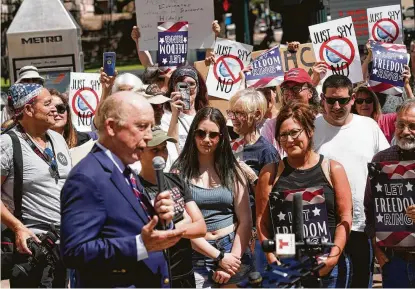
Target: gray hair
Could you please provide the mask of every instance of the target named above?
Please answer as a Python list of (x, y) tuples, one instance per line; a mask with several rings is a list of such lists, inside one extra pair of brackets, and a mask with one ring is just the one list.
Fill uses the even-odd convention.
[(135, 75), (130, 73), (124, 73), (119, 75), (115, 78), (114, 83), (112, 90), (112, 93), (115, 93), (119, 91), (120, 86), (127, 85), (132, 86), (131, 92), (136, 92), (143, 91), (144, 89), (144, 85), (141, 79)]
[(406, 111), (412, 107), (415, 106), (415, 98), (411, 98), (406, 100), (397, 108), (397, 115), (398, 115)]
[(125, 108), (120, 100), (112, 95), (105, 99), (103, 103), (99, 106), (97, 116), (95, 122), (97, 128), (99, 132), (103, 132), (105, 125), (105, 120), (108, 118), (113, 118), (118, 125), (123, 125), (126, 115)]
[(235, 95), (233, 95), (229, 101), (229, 107), (232, 109), (236, 104), (240, 102), (242, 107), (243, 111), (247, 113), (254, 113), (259, 110), (260, 114), (260, 121), (262, 120), (266, 112), (268, 104), (266, 99), (263, 93), (253, 88), (249, 88), (242, 90), (238, 91)]

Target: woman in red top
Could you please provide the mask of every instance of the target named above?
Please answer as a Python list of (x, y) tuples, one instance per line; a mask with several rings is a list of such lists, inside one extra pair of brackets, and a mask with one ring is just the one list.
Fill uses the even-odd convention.
[(390, 144), (392, 140), (395, 132), (396, 113), (382, 114), (380, 104), (378, 99), (375, 93), (365, 86), (359, 86), (355, 91), (355, 100), (354, 104), (352, 108), (352, 112), (360, 115), (369, 117), (375, 120), (378, 124), (387, 139)]

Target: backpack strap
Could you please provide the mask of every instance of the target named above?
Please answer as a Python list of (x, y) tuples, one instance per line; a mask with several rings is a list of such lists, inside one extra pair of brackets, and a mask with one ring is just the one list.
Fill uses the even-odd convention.
[(5, 133), (11, 137), (12, 143), (13, 155), (14, 177), (13, 191), (14, 207), (15, 205), (14, 215), (17, 219), (22, 220), (22, 200), (23, 178), (23, 162), (21, 145), (17, 135), (14, 131), (10, 130)]
[(331, 175), (331, 160), (328, 158), (324, 157), (324, 158), (321, 164), (322, 170), (325, 176), (331, 187), (333, 187), (333, 185)]

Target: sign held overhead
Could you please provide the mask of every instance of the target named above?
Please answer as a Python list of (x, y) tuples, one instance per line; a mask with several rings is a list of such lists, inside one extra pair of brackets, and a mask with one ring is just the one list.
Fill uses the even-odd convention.
[(378, 42), (395, 43), (402, 43), (402, 14), (400, 5), (391, 5), (389, 6), (385, 6), (367, 9), (368, 25), (370, 40), (374, 40)]

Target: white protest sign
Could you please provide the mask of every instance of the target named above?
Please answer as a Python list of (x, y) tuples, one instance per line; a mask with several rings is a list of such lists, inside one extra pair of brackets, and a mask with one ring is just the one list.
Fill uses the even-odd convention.
[(232, 41), (225, 39), (217, 38), (214, 49), (215, 57), (215, 63), (210, 65), (206, 83), (209, 96), (212, 96), (228, 100), (234, 94), (238, 91), (241, 84), (241, 76), (239, 75), (242, 69), (250, 64), (253, 46)]
[(378, 42), (397, 43), (402, 43), (402, 13), (400, 5), (392, 5), (388, 6), (385, 6), (367, 9), (368, 27), (369, 32), (370, 40), (374, 40)]
[(81, 73), (71, 72), (70, 80), (69, 101), (70, 111), (73, 124), (78, 131), (85, 132), (92, 130), (92, 123), (101, 95), (102, 88), (99, 80), (100, 76), (98, 73)]
[(141, 36), (139, 41), (140, 50), (149, 50), (154, 51), (158, 49), (158, 31), (157, 27), (159, 22), (174, 22), (187, 21), (189, 24), (188, 38), (189, 37), (188, 49), (211, 48), (214, 42), (214, 34), (212, 31), (212, 23), (214, 19), (214, 11), (213, 0), (135, 0), (137, 24), (140, 29)]
[(310, 35), (313, 45), (316, 61), (322, 61), (326, 63), (328, 70), (326, 77), (334, 74), (347, 76), (354, 84), (363, 80), (360, 58), (356, 36), (351, 16), (311, 26), (309, 26)]

